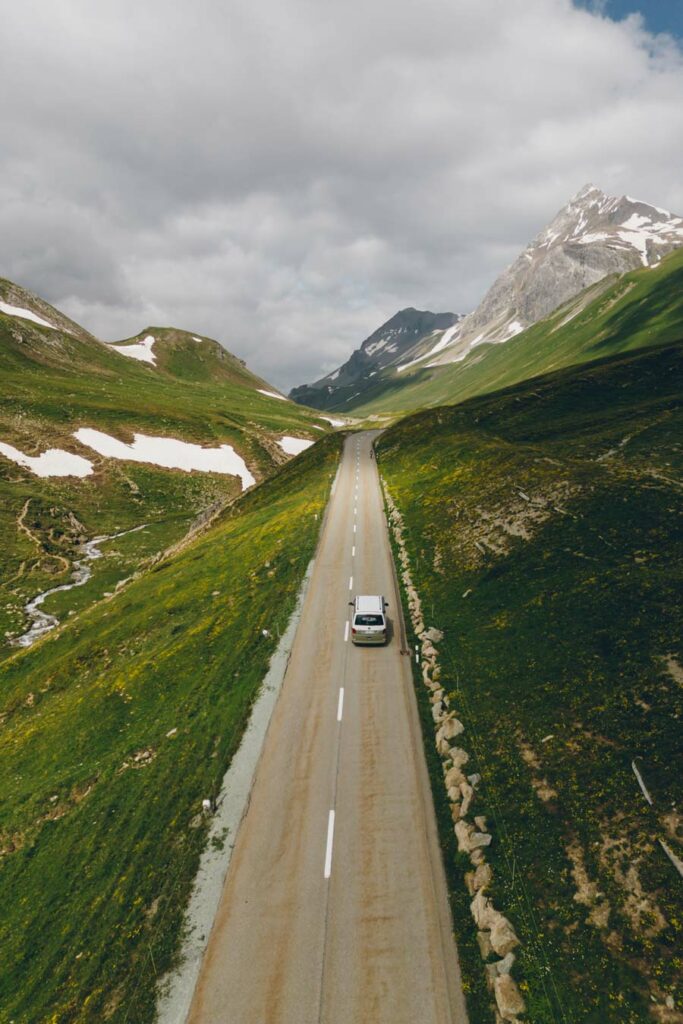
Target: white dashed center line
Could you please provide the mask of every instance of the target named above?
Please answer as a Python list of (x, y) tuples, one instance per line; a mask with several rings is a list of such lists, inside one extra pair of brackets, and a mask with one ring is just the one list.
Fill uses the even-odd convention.
[(349, 590), (352, 590), (353, 588), (353, 576), (351, 576), (349, 582)]
[(342, 687), (339, 691), (338, 705), (337, 714), (337, 721), (340, 722), (342, 721), (343, 712), (344, 696), (344, 688)]
[(344, 641), (348, 643), (349, 629), (349, 624), (348, 619), (345, 624), (344, 637)]
[(329, 879), (331, 872), (332, 854), (334, 834), (335, 810), (329, 810), (327, 837), (324, 870), (324, 878)]
[(354, 535), (357, 531), (357, 527), (356, 524), (354, 524), (353, 529), (353, 530)]
[(352, 557), (355, 557), (355, 545), (353, 545), (352, 548)]

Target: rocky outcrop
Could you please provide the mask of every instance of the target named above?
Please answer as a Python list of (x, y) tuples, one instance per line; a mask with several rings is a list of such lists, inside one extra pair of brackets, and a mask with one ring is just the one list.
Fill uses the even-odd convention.
[(497, 1006), (501, 1017), (504, 1021), (516, 1021), (525, 1010), (525, 1004), (517, 986), (509, 973), (501, 973), (494, 979), (494, 989)]
[(471, 758), (462, 743), (467, 727), (452, 704), (447, 685), (442, 683), (437, 644), (443, 640), (443, 632), (435, 627), (425, 628), (422, 605), (411, 575), (410, 560), (405, 544), (402, 516), (382, 480), (390, 528), (398, 549), (400, 573), (414, 633), (420, 642), (419, 657), (423, 684), (429, 689), (436, 748), (442, 760), (443, 781), (450, 807), (459, 853), (468, 857), (473, 869), (464, 875), (471, 901), (470, 907), (484, 966), (486, 978), (497, 1008), (496, 1021), (517, 1022), (525, 1010), (524, 1000), (511, 974), (515, 961), (514, 950), (521, 944), (512, 924), (494, 904), (488, 893), (493, 882), (493, 869), (486, 859), (486, 851), (493, 841), (485, 815), (471, 813), (476, 806), (477, 790), (482, 781), (479, 773), (465, 774), (465, 767)]

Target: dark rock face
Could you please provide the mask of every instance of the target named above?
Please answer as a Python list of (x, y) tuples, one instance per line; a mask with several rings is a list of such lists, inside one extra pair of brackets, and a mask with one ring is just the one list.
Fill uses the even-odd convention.
[(357, 392), (361, 392), (372, 383), (372, 379), (379, 371), (411, 359), (413, 353), (425, 339), (454, 325), (462, 318), (456, 313), (435, 313), (408, 308), (398, 312), (365, 340), (358, 349), (354, 351), (348, 361), (336, 370), (310, 385), (304, 385), (294, 388), (288, 397), (299, 403), (323, 409), (337, 407), (340, 392), (352, 388)]

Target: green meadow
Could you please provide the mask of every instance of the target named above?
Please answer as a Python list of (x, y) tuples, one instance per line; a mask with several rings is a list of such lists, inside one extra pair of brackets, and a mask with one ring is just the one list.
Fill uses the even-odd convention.
[[(682, 486), (681, 343), (609, 358), (553, 374), (456, 406), (417, 413), (390, 428), (378, 441), (378, 466), (404, 517), (411, 568), (428, 623), (444, 631), (440, 658), (452, 706), (465, 725), (463, 744), (472, 754), (467, 768), (483, 776), (473, 813), (485, 815), (492, 832), (493, 900), (516, 927), (523, 944), (515, 968), (534, 1024), (637, 1024), (678, 1019), (666, 1006), (681, 1003), (683, 904), (681, 878), (661, 844), (683, 859), (680, 770), (683, 662), (680, 604)], [(488, 1020), (492, 1012), (463, 880), (470, 860), (457, 854), (438, 761), (431, 761), (434, 788), (454, 906), (456, 929), (473, 1021)], [(425, 687), (418, 683), (428, 751), (434, 736)], [(633, 769), (635, 763), (653, 803), (647, 803)]]

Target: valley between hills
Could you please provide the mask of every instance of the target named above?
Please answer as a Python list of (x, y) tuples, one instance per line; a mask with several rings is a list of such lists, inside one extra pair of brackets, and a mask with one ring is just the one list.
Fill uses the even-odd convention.
[[(341, 609), (305, 700), (306, 671), (283, 681), (307, 713), (282, 739), (296, 783), (328, 708), (319, 680), (334, 679), (333, 710), (343, 722), (337, 680), (346, 679), (346, 729), (362, 766), (387, 745), (382, 766), (363, 779), (370, 817), (386, 797), (372, 778), (392, 783), (391, 758), (413, 764), (426, 796), (409, 802), (439, 845), (431, 900), (447, 899), (459, 966), (444, 988), (457, 990), (449, 1011), (425, 1004), (423, 1020), (557, 1024), (676, 1024), (682, 1020), (683, 836), (680, 783), (683, 656), (681, 649), (681, 359), (683, 348), (681, 219), (626, 197), (616, 201), (585, 188), (522, 262), (535, 268), (488, 298), (488, 337), (472, 342), (482, 317), (402, 311), (331, 384), (295, 390), (289, 400), (212, 339), (155, 326), (126, 341), (107, 345), (20, 285), (0, 280), (0, 638), (0, 905), (0, 1021), (7, 1024), (145, 1024), (159, 1018), (160, 994), (186, 955), (188, 907), (206, 847), (238, 858), (248, 832), (216, 837), (211, 821), (264, 678), (300, 597), (303, 581), (336, 528), (348, 550), (326, 587)], [(404, 669), (383, 680), (383, 650), (364, 651), (349, 644), (347, 601), (361, 584), (389, 593), (394, 652)], [(400, 873), (401, 843), (359, 860), (385, 904)], [(309, 912), (336, 942), (323, 882), (324, 820), (314, 833), (317, 887)], [(364, 561), (355, 523), (391, 544), (396, 576)], [(352, 849), (359, 807), (339, 805), (337, 850)], [(249, 984), (273, 978), (265, 1003), (288, 982), (275, 958), (249, 972)], [(406, 1020), (407, 1008), (379, 996), (366, 1020)], [(357, 971), (380, 953), (363, 913)], [(557, 287), (556, 304), (532, 291), (551, 265)], [(272, 906), (282, 936), (297, 906)], [(342, 865), (332, 857), (333, 815), (327, 837), (332, 886)], [(326, 1009), (325, 1021), (346, 1020), (341, 999)], [(304, 851), (309, 827), (281, 839)], [(354, 716), (354, 700), (370, 700), (374, 718)], [(327, 767), (309, 784), (326, 801)], [(396, 735), (422, 736), (419, 750), (397, 745)], [(348, 487), (348, 523), (341, 509), (337, 486)], [(372, 994), (384, 975), (362, 975)], [(377, 736), (384, 720), (404, 728)]]

